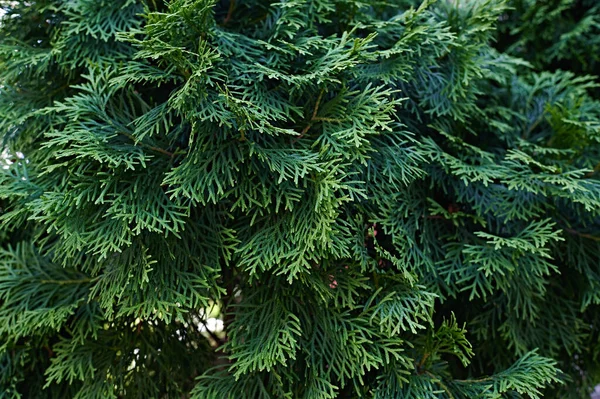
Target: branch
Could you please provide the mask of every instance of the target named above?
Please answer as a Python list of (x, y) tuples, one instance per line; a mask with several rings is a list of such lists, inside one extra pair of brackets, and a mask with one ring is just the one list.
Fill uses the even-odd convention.
[(324, 89), (322, 89), (318, 97), (314, 108), (310, 119), (308, 123), (302, 131), (301, 131), (300, 135), (295, 138), (293, 142), (295, 142), (303, 137), (308, 131), (312, 126), (314, 122), (318, 120), (318, 119), (323, 120), (322, 118), (317, 118), (317, 113), (324, 93)]
[(593, 170), (585, 175), (586, 178), (589, 178), (593, 176), (596, 172), (600, 171), (600, 161), (593, 169)]
[(491, 376), (487, 377), (486, 377), (478, 379), (472, 379), (456, 380), (454, 381), (461, 383), (466, 383), (470, 384), (475, 383), (479, 383), (487, 381), (493, 380), (493, 377)]
[(134, 136), (126, 132), (120, 131), (119, 133), (123, 134), (129, 138), (134, 141), (134, 145), (138, 144), (149, 149), (166, 155), (172, 158), (176, 155), (173, 153), (158, 147), (152, 146), (140, 141), (141, 142), (137, 142)]
[(563, 228), (563, 230), (574, 235), (580, 236), (581, 237), (590, 239), (596, 241), (600, 241), (600, 237), (585, 233), (582, 233), (573, 229), (567, 228)]
[(84, 279), (74, 280), (52, 280), (54, 279), (46, 280), (40, 280), (41, 285), (42, 284), (55, 284), (59, 285), (76, 284), (80, 284), (92, 282), (96, 280), (98, 278), (82, 278)]
[(542, 122), (545, 115), (545, 112), (542, 112), (539, 116), (529, 128), (525, 131), (523, 133), (521, 137), (522, 139), (526, 139), (528, 138), (530, 133)]
[(230, 0), (228, 12), (226, 17), (223, 21), (223, 25), (227, 24), (231, 19), (235, 6), (235, 0)]
[(444, 390), (449, 397), (450, 399), (454, 399), (454, 397), (449, 389), (441, 380), (441, 379), (432, 374), (431, 372), (427, 371), (424, 373), (426, 374)]
[(426, 361), (430, 355), (430, 353), (425, 353), (422, 358), (420, 362), (417, 366), (417, 369), (420, 370), (421, 370)]

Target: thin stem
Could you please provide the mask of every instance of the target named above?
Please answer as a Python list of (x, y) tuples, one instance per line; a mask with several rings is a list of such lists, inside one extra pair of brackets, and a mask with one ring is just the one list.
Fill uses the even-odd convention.
[(185, 81), (187, 81), (189, 80), (191, 76), (191, 72), (187, 69), (179, 68), (179, 72), (184, 76)]
[(320, 103), (322, 99), (324, 93), (324, 89), (322, 89), (318, 97), (314, 108), (310, 119), (308, 123), (301, 132), (300, 135), (295, 138), (294, 142), (295, 142), (303, 137), (308, 131), (312, 126), (314, 122), (318, 120), (318, 119), (323, 120), (322, 118), (317, 118), (317, 114), (319, 109)]
[(450, 398), (450, 399), (454, 399), (454, 397), (447, 386), (437, 377), (430, 372), (428, 371), (424, 372), (433, 379), (446, 393)]
[(324, 89), (322, 89), (320, 93), (316, 102), (315, 107), (312, 114), (311, 121), (314, 121), (317, 113), (324, 93)]
[(296, 139), (297, 140), (303, 137), (308, 131), (312, 126), (312, 125), (310, 122), (308, 125), (307, 124), (303, 130), (302, 130), (300, 134)]
[(96, 280), (98, 278), (84, 278), (82, 279), (76, 280), (70, 279), (72, 280), (52, 280), (54, 279), (46, 280), (41, 280), (40, 283), (45, 284), (53, 284), (62, 285), (75, 284), (79, 284), (88, 283)]
[(420, 370), (423, 367), (426, 361), (430, 355), (430, 353), (425, 353), (422, 358), (420, 362), (416, 368)]
[(423, 217), (426, 217), (424, 218), (431, 219), (447, 219), (444, 216), (440, 215), (428, 215)]
[(67, 83), (58, 88), (54, 90), (49, 93), (49, 97), (53, 97), (60, 92), (70, 87), (71, 83)]
[(521, 138), (523, 139), (527, 139), (528, 138), (530, 133), (542, 122), (545, 115), (545, 114), (543, 111), (542, 113), (534, 122), (523, 134)]
[(568, 228), (564, 228), (565, 231), (570, 233), (581, 237), (590, 239), (596, 241), (600, 241), (600, 237), (595, 236), (590, 234), (584, 233), (582, 233), (573, 229)]
[(158, 147), (152, 146), (142, 142), (136, 142), (136, 140), (134, 136), (126, 132), (121, 131), (120, 133), (126, 136), (132, 140), (133, 140), (135, 145), (140, 144), (140, 145), (149, 149), (166, 155), (172, 158), (176, 155), (173, 153)]
[(593, 170), (584, 176), (588, 178), (591, 177), (600, 170), (600, 161), (593, 169)]
[(235, 8), (235, 0), (230, 0), (228, 12), (226, 17), (223, 22), (224, 25), (228, 23), (231, 20), (233, 12)]
[(50, 358), (54, 357), (54, 353), (51, 348), (47, 345), (43, 345), (45, 346), (43, 348), (47, 351)]
[(338, 123), (342, 122), (342, 120), (334, 118), (319, 117), (315, 117), (314, 119), (313, 117), (313, 121), (317, 121), (334, 122), (338, 122)]
[(478, 383), (488, 381), (493, 379), (493, 377), (483, 377), (485, 378), (477, 379), (472, 379), (456, 380), (456, 382), (463, 383), (470, 383), (468, 384), (474, 383)]

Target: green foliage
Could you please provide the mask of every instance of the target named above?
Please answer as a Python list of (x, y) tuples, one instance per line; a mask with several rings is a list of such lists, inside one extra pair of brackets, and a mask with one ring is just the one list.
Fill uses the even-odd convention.
[(539, 2), (531, 0), (511, 0), (509, 3), (511, 7), (499, 29), (503, 36), (498, 38), (503, 47), (507, 46), (508, 51), (532, 62), (539, 68), (557, 67), (565, 69), (570, 69), (578, 72), (598, 74), (600, 66), (598, 52), (600, 48), (600, 39), (598, 35), (600, 31), (600, 8), (595, 0), (546, 0)]
[(593, 1), (463, 0), (414, 1), (292, 0), (284, 2), (224, 0), (0, 1), (0, 146), (0, 398), (386, 398), (585, 398), (600, 379), (600, 95), (597, 83), (600, 9)]

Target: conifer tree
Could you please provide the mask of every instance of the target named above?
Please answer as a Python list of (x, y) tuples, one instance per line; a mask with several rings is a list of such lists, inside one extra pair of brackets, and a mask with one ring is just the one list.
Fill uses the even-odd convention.
[[(291, 0), (276, 2), (261, 0), (0, 0), (0, 135), (2, 146), (0, 177), (0, 398), (379, 398), (585, 398), (600, 379), (600, 113), (597, 52), (600, 9), (592, 0), (459, 0)], [(214, 317), (223, 321), (223, 333), (206, 327)]]

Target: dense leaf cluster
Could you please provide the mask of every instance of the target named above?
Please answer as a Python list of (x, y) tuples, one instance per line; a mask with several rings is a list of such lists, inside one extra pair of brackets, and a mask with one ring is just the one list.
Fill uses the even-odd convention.
[[(58, 0), (0, 1), (0, 131), (2, 150), (0, 177), (0, 398), (375, 398), (584, 398), (600, 377), (600, 100), (598, 88), (600, 9), (594, 1), (558, 0), (394, 0), (220, 0)], [(224, 333), (206, 327), (216, 316), (224, 322)]]

